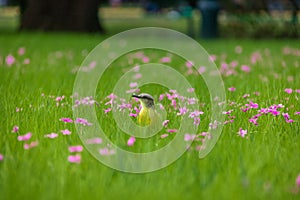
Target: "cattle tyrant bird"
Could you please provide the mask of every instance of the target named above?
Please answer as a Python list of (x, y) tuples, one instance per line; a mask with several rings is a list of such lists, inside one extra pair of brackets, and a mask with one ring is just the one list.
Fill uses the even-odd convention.
[(138, 95), (134, 94), (131, 96), (137, 98), (140, 102), (142, 107), (137, 117), (139, 125), (143, 126), (152, 125), (160, 121), (160, 116), (157, 112), (155, 108), (154, 99), (150, 94), (144, 93), (142, 93)]

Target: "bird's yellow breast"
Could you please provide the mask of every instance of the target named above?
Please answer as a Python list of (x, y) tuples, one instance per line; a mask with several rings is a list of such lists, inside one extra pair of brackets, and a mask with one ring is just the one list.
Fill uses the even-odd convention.
[(140, 111), (138, 117), (138, 123), (143, 126), (149, 125), (151, 122), (151, 108), (147, 108), (143, 107)]

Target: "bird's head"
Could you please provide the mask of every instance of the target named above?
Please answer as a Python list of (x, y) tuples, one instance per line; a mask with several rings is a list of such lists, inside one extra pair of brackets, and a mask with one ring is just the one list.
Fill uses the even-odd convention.
[(134, 94), (133, 93), (132, 97), (138, 98), (141, 103), (143, 107), (149, 108), (153, 108), (154, 104), (154, 99), (150, 94), (144, 93), (142, 93), (138, 95)]

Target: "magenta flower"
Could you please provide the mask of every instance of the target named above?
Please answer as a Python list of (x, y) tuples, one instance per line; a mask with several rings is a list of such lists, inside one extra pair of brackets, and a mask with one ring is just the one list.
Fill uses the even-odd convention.
[(198, 70), (198, 73), (201, 74), (205, 73), (206, 69), (206, 67), (202, 66), (200, 66)]
[(196, 104), (197, 100), (196, 98), (188, 98), (187, 101), (188, 105), (192, 105)]
[(44, 135), (44, 137), (51, 138), (49, 139), (53, 139), (59, 136), (58, 135), (57, 133), (51, 133), (49, 134)]
[(90, 126), (93, 124), (87, 121), (89, 120), (81, 118), (77, 118), (74, 123), (81, 124), (85, 126)]
[(246, 133), (247, 135), (247, 130), (242, 130), (244, 129), (240, 128), (238, 134), (239, 136), (244, 137), (245, 137)]
[(250, 94), (244, 94), (243, 97), (244, 98), (250, 97)]
[(193, 62), (191, 61), (187, 61), (185, 64), (187, 68), (191, 68), (193, 66)]
[(133, 146), (136, 140), (136, 138), (132, 136), (132, 137), (129, 138), (127, 142), (128, 147), (129, 146)]
[(142, 57), (142, 59), (143, 63), (147, 63), (151, 60), (146, 56)]
[(181, 107), (180, 106), (179, 111), (177, 114), (178, 116), (183, 115), (187, 113), (188, 109), (184, 106), (185, 107)]
[(75, 146), (69, 146), (68, 150), (70, 150), (68, 151), (73, 153), (74, 152), (82, 152), (83, 150), (83, 146), (79, 145)]
[(296, 111), (295, 114), (296, 115), (300, 115), (300, 111)]
[(132, 77), (135, 79), (141, 79), (142, 78), (142, 74), (138, 73), (137, 73)]
[(65, 130), (61, 130), (61, 133), (64, 135), (70, 135), (71, 133), (71, 131), (67, 129), (63, 129)]
[(236, 88), (235, 87), (231, 87), (227, 89), (232, 92), (236, 91)]
[(165, 122), (164, 120), (162, 124), (165, 128), (169, 123), (169, 120), (165, 120)]
[(160, 94), (159, 99), (159, 101), (162, 101), (165, 96), (165, 94)]
[(295, 91), (296, 93), (300, 93), (300, 89), (296, 89)]
[(187, 92), (191, 92), (190, 93), (195, 91), (195, 89), (193, 88), (189, 88), (188, 87)]
[(175, 110), (177, 107), (177, 103), (175, 99), (172, 99), (171, 104)]
[(290, 88), (286, 88), (284, 91), (289, 94), (291, 94), (293, 91), (294, 90)]
[(38, 146), (39, 142), (38, 144), (38, 141), (34, 141), (28, 144), (25, 143), (23, 147), (26, 151), (27, 150), (35, 147)]
[(6, 63), (9, 67), (15, 63), (15, 60), (14, 55), (13, 57), (10, 53), (6, 58), (6, 60), (5, 58)]
[(86, 140), (86, 144), (101, 144), (102, 143), (102, 139), (98, 137), (94, 138), (91, 138)]
[(230, 111), (223, 111), (222, 114), (229, 115), (234, 111), (232, 110), (228, 110)]
[(57, 102), (61, 101), (66, 97), (64, 96), (60, 96), (56, 97), (55, 101), (57, 101)]
[(28, 134), (18, 136), (17, 140), (18, 138), (18, 141), (26, 141), (30, 139), (32, 135), (32, 133), (30, 132), (26, 133)]
[(129, 113), (129, 116), (132, 117), (137, 117), (137, 113)]
[(190, 119), (191, 118), (194, 118), (199, 116), (200, 115), (204, 114), (204, 112), (196, 110), (192, 112), (189, 114)]
[(193, 124), (197, 126), (200, 124), (200, 118), (199, 117), (195, 117), (194, 120)]
[(77, 154), (76, 155), (72, 155), (68, 156), (68, 161), (71, 163), (75, 163), (80, 164), (81, 160), (81, 155)]
[(118, 97), (114, 94), (112, 93), (110, 94), (105, 98), (107, 98), (113, 100), (117, 98)]
[(105, 115), (106, 114), (112, 110), (112, 108), (108, 108), (104, 110)]
[(168, 129), (167, 132), (172, 133), (174, 133), (178, 131), (177, 129)]
[(1, 162), (4, 158), (4, 157), (1, 153), (0, 155), (0, 160)]
[(209, 56), (209, 60), (212, 62), (215, 62), (217, 57), (215, 57), (217, 56), (212, 54)]
[(69, 118), (61, 118), (60, 121), (67, 123), (73, 123), (73, 120)]
[(11, 132), (15, 133), (19, 131), (19, 127), (15, 125), (14, 127), (13, 125), (13, 128)]

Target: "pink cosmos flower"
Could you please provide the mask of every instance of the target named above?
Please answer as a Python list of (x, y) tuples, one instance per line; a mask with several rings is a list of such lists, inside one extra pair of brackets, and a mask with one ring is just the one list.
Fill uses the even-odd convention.
[(134, 88), (138, 86), (138, 83), (136, 82), (131, 82), (129, 85), (130, 88)]
[(61, 130), (61, 133), (64, 135), (70, 135), (71, 133), (71, 131), (67, 129), (63, 129), (65, 130)]
[(300, 188), (300, 174), (297, 175), (299, 176), (297, 176), (295, 181), (296, 185), (296, 186)]
[(169, 123), (169, 120), (165, 120), (165, 122), (164, 120), (162, 124), (165, 128)]
[(188, 134), (188, 133), (184, 135), (184, 141), (193, 141), (196, 137), (196, 135), (194, 134)]
[(236, 91), (236, 88), (235, 87), (231, 87), (227, 89), (232, 92)]
[(128, 147), (129, 146), (133, 146), (136, 140), (135, 137), (133, 137), (133, 136), (129, 138), (127, 142)]
[(193, 62), (191, 61), (187, 61), (185, 64), (187, 68), (191, 68), (193, 66)]
[(51, 138), (49, 139), (53, 139), (59, 136), (58, 135), (57, 133), (49, 133), (51, 134), (47, 134), (43, 137)]
[(1, 162), (4, 158), (4, 157), (1, 153), (0, 155), (0, 160)]
[(184, 106), (185, 107), (181, 107), (179, 108), (179, 112), (176, 114), (179, 116), (183, 115), (187, 113), (188, 109)]
[(104, 148), (99, 149), (99, 154), (102, 155), (111, 155), (115, 154), (115, 150), (113, 149), (109, 149), (106, 147)]
[(19, 127), (15, 125), (14, 127), (13, 125), (13, 128), (11, 132), (15, 133), (19, 131)]
[(69, 118), (61, 118), (60, 121), (67, 123), (73, 123), (73, 120)]
[(77, 118), (74, 123), (81, 124), (85, 126), (90, 126), (93, 124), (87, 121), (89, 120), (82, 118)]
[(98, 137), (94, 137), (96, 138), (91, 138), (86, 140), (86, 144), (101, 144), (102, 143), (102, 139)]
[(112, 108), (108, 108), (104, 110), (105, 115), (106, 114), (112, 110)]
[(170, 135), (166, 133), (167, 134), (163, 134), (159, 137), (163, 139), (164, 138), (168, 137)]
[(68, 161), (71, 163), (75, 163), (80, 164), (81, 160), (81, 155), (77, 154), (76, 155), (72, 155), (68, 156)]
[(201, 74), (205, 73), (206, 69), (206, 67), (202, 66), (200, 66), (198, 70), (198, 73)]
[(132, 117), (137, 117), (137, 113), (129, 113), (129, 116)]
[(191, 92), (190, 93), (195, 91), (195, 89), (193, 88), (189, 88), (188, 87), (187, 92)]
[(171, 58), (169, 57), (164, 57), (160, 59), (160, 62), (165, 63), (170, 63), (171, 62)]
[(238, 134), (239, 136), (244, 137), (245, 137), (246, 133), (247, 135), (247, 130), (242, 130), (244, 129), (240, 128)]
[(286, 88), (284, 91), (289, 94), (291, 94), (293, 91), (294, 90), (290, 88)]
[(38, 141), (34, 141), (28, 144), (25, 143), (23, 147), (26, 151), (27, 150), (31, 148), (33, 148), (37, 146), (38, 146), (39, 142), (38, 144)]
[(177, 129), (168, 129), (167, 132), (172, 133), (174, 133), (178, 131)]
[(18, 54), (20, 55), (24, 55), (25, 53), (25, 47), (20, 47), (18, 50)]
[(15, 60), (14, 55), (13, 57), (10, 53), (6, 58), (5, 60), (7, 65), (10, 67), (11, 66), (15, 63)]
[(83, 146), (79, 145), (75, 146), (69, 146), (68, 150), (70, 150), (68, 151), (72, 153), (75, 152), (82, 152), (83, 150)]
[(241, 68), (242, 71), (247, 72), (247, 73), (251, 71), (250, 67), (247, 65), (242, 65)]
[(21, 135), (17, 137), (18, 141), (26, 141), (30, 139), (32, 135), (32, 133), (30, 132), (26, 133), (28, 134), (22, 135)]

